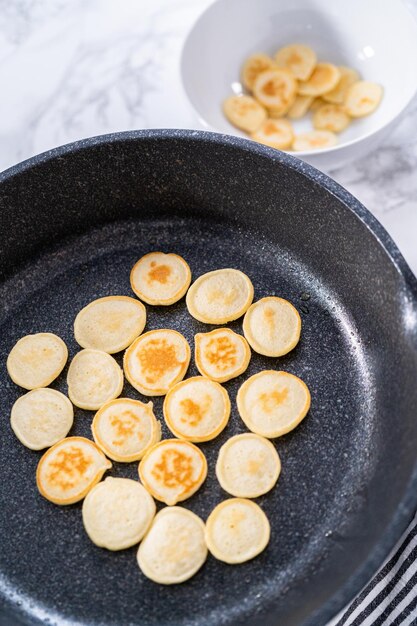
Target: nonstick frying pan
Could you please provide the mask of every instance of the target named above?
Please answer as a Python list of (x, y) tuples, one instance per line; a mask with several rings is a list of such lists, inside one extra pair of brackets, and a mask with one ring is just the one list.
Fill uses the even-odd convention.
[[(417, 503), (416, 443), (417, 439), (417, 283), (391, 239), (364, 207), (334, 181), (297, 159), (246, 140), (202, 132), (165, 130), (123, 133), (86, 140), (42, 154), (0, 175), (1, 225), (0, 277), (1, 477), (0, 624), (173, 625), (322, 625), (350, 600), (381, 563), (406, 526)], [(211, 558), (190, 582), (167, 588), (148, 581), (136, 567), (136, 548), (113, 554), (91, 544), (82, 527), (80, 504), (60, 508), (43, 499), (36, 490), (35, 469), (41, 454), (24, 448), (12, 433), (8, 417), (12, 404), (23, 392), (8, 379), (5, 368), (6, 356), (19, 337), (37, 331), (55, 332), (67, 342), (72, 357), (78, 349), (71, 329), (76, 313), (92, 299), (110, 294), (130, 294), (129, 270), (140, 256), (151, 250), (173, 251), (187, 258), (195, 278), (208, 270), (233, 266), (249, 274), (255, 286), (255, 298), (275, 294), (293, 301), (303, 318), (302, 342), (289, 354), (276, 360), (254, 354), (248, 372), (225, 385), (232, 400), (232, 417), (226, 430), (215, 440), (201, 445), (209, 463), (209, 475), (201, 490), (183, 504), (204, 518), (225, 497), (213, 473), (219, 446), (233, 434), (245, 431), (234, 404), (237, 390), (246, 377), (264, 368), (282, 369), (300, 375), (312, 390), (312, 409), (298, 429), (275, 441), (284, 467), (276, 489), (257, 500), (272, 522), (271, 544), (257, 559), (239, 566), (229, 566)], [(213, 329), (190, 318), (182, 301), (170, 307), (150, 307), (147, 328), (170, 327), (183, 332), (192, 345), (194, 333)], [(72, 434), (90, 436), (91, 412), (77, 410)], [(137, 478), (137, 464), (115, 464), (110, 475)], [(66, 369), (52, 387), (66, 391)], [(155, 398), (155, 411), (162, 418), (162, 398)], [(140, 397), (128, 384), (123, 394)], [(229, 326), (241, 333), (241, 319)]]

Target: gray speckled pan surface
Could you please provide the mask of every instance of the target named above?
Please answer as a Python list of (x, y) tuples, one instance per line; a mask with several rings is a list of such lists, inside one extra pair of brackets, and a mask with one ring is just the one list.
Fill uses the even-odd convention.
[[(1, 479), (0, 484), (0, 624), (171, 625), (219, 626), (224, 624), (321, 625), (349, 600), (379, 565), (408, 522), (417, 501), (416, 445), (417, 435), (417, 283), (386, 232), (354, 198), (327, 177), (292, 157), (237, 138), (187, 131), (146, 131), (120, 134), (83, 141), (36, 157), (0, 175), (0, 371), (2, 416), (0, 424)], [(255, 298), (275, 293), (291, 300), (302, 314), (303, 328), (301, 344), (287, 356), (272, 360), (254, 354), (248, 373), (226, 384), (232, 400), (232, 417), (226, 430), (214, 441), (201, 445), (209, 463), (209, 476), (201, 490), (183, 505), (206, 518), (213, 506), (225, 497), (213, 474), (218, 448), (228, 436), (245, 430), (236, 410), (235, 393), (245, 377), (266, 367), (283, 369), (303, 377), (313, 395), (311, 413), (295, 431), (275, 441), (284, 467), (276, 490), (257, 500), (272, 521), (271, 543), (263, 554), (245, 565), (230, 567), (210, 557), (200, 572), (186, 584), (164, 588), (145, 579), (135, 563), (136, 548), (114, 554), (93, 546), (83, 531), (79, 504), (59, 508), (41, 498), (35, 487), (35, 469), (41, 454), (27, 450), (14, 437), (7, 420), (11, 406), (22, 391), (7, 378), (4, 363), (12, 346), (24, 333), (54, 331), (67, 342), (71, 357), (77, 350), (71, 327), (77, 311), (92, 299), (109, 294), (130, 294), (129, 269), (140, 256), (153, 249), (178, 252), (188, 260), (195, 278), (207, 270), (234, 266), (249, 274), (255, 286)], [(212, 328), (190, 318), (182, 301), (168, 308), (148, 308), (148, 329), (167, 326), (183, 332), (193, 347), (193, 334)], [(90, 436), (92, 413), (78, 410), (71, 434)], [(115, 464), (110, 475), (137, 477), (137, 464)], [(52, 387), (65, 391), (67, 367)], [(126, 384), (124, 394), (139, 399), (139, 394)], [(156, 414), (162, 418), (162, 398), (155, 400)], [(241, 333), (241, 319), (229, 326)], [(188, 374), (197, 373), (193, 363)]]

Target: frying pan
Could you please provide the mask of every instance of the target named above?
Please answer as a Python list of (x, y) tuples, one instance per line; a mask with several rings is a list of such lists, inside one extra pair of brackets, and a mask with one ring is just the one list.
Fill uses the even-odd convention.
[[(163, 130), (125, 133), (84, 140), (35, 157), (1, 175), (0, 333), (1, 421), (1, 534), (0, 568), (1, 624), (172, 625), (322, 625), (350, 600), (381, 563), (406, 526), (417, 504), (417, 283), (391, 239), (364, 207), (334, 181), (297, 159), (246, 140), (204, 132)], [(173, 251), (187, 258), (195, 278), (208, 270), (233, 266), (249, 274), (255, 286), (255, 298), (276, 294), (291, 300), (302, 314), (302, 340), (293, 352), (276, 360), (254, 354), (248, 372), (225, 385), (232, 400), (232, 417), (226, 430), (214, 441), (200, 445), (208, 459), (209, 475), (202, 489), (183, 504), (205, 519), (215, 505), (226, 497), (213, 475), (218, 449), (228, 437), (245, 430), (235, 407), (236, 390), (246, 377), (264, 368), (284, 369), (303, 378), (312, 392), (312, 409), (296, 430), (275, 441), (284, 467), (276, 489), (257, 500), (272, 522), (270, 546), (255, 560), (233, 567), (211, 558), (191, 581), (166, 588), (144, 578), (136, 564), (136, 548), (113, 554), (91, 544), (82, 528), (80, 504), (60, 508), (43, 499), (36, 490), (35, 469), (41, 453), (29, 451), (14, 438), (8, 418), (12, 404), (23, 392), (8, 379), (5, 369), (6, 355), (20, 336), (39, 331), (55, 332), (67, 342), (72, 357), (78, 349), (71, 329), (76, 313), (92, 299), (111, 294), (130, 294), (129, 269), (142, 254), (154, 250)], [(190, 318), (182, 301), (170, 307), (150, 307), (147, 328), (170, 327), (183, 332), (192, 345), (194, 333), (213, 329)], [(90, 437), (91, 413), (78, 410), (71, 434)], [(109, 474), (137, 478), (137, 464), (115, 464)], [(66, 369), (53, 386), (66, 391)], [(162, 398), (155, 398), (155, 413), (161, 418)], [(122, 393), (141, 398), (128, 384)], [(241, 319), (229, 325), (241, 333)]]

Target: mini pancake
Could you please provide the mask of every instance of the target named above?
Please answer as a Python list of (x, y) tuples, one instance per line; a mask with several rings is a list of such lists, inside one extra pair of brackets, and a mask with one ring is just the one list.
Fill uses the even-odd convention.
[(326, 93), (322, 96), (325, 101), (336, 104), (343, 104), (346, 98), (347, 93), (351, 85), (358, 81), (360, 77), (357, 71), (351, 68), (344, 66), (339, 66), (340, 76), (341, 74), (339, 81), (334, 89)]
[(327, 130), (335, 133), (343, 131), (349, 124), (351, 118), (346, 113), (343, 105), (326, 103), (315, 112), (313, 116), (313, 125), (316, 130)]
[(88, 410), (97, 410), (104, 404), (120, 395), (123, 387), (123, 373), (114, 358), (105, 352), (91, 349), (85, 349), (76, 354), (71, 363), (67, 374), (68, 394), (70, 399), (74, 405), (80, 408)]
[(170, 387), (183, 379), (188, 368), (191, 354), (189, 345), (185, 338), (179, 332), (169, 329), (160, 329), (147, 332), (137, 338), (134, 342), (126, 351), (124, 357), (124, 369), (126, 377), (132, 386), (145, 396), (156, 396), (165, 395)]
[(156, 507), (153, 498), (139, 482), (132, 479), (107, 477), (104, 481), (93, 487), (84, 500), (82, 508), (82, 514), (84, 527), (90, 539), (96, 545), (114, 551), (126, 549), (138, 543), (143, 537), (149, 528), (156, 513)]
[(338, 83), (341, 77), (341, 73), (338, 67), (330, 63), (322, 63), (317, 63), (317, 64), (309, 77), (306, 81), (300, 81), (298, 84), (298, 93), (302, 95), (307, 95), (316, 97), (324, 94), (334, 89)]
[(157, 513), (149, 530), (139, 547), (137, 555), (137, 562), (144, 575), (155, 582), (162, 584), (175, 584), (183, 582), (189, 579), (199, 570), (206, 560), (208, 553), (204, 535), (205, 531), (204, 523), (197, 515), (182, 507), (171, 507), (163, 509)]
[(166, 254), (159, 252), (152, 252), (140, 258), (131, 270), (130, 279), (132, 289), (138, 298), (151, 305), (159, 305), (166, 306), (174, 303), (181, 299), (185, 294), (191, 282), (191, 271), (189, 266), (185, 260), (180, 256), (172, 253)]
[(263, 53), (256, 53), (248, 57), (243, 66), (242, 71), (242, 81), (245, 87), (250, 91), (252, 91), (255, 81), (259, 74), (266, 70), (271, 69), (275, 66), (274, 59)]
[(206, 478), (207, 472), (207, 463), (204, 455), (199, 448), (187, 441), (176, 439), (165, 439), (154, 446), (147, 452), (139, 464), (139, 476), (142, 483), (157, 500), (164, 502), (168, 505), (173, 505), (190, 497), (197, 491)]
[(248, 498), (259, 497), (272, 489), (277, 481), (281, 470), (281, 463), (276, 449), (269, 440), (253, 433), (245, 433), (229, 438), (220, 449), (216, 467), (216, 475), (222, 488), (233, 496)]
[(293, 104), (288, 112), (288, 117), (294, 120), (302, 118), (307, 112), (313, 102), (313, 96), (307, 96), (297, 95)]
[(230, 401), (227, 391), (218, 383), (204, 377), (196, 376), (187, 379), (179, 383), (169, 390), (164, 402), (163, 409), (166, 423), (173, 434), (181, 439), (194, 442), (201, 442), (213, 439), (224, 429), (228, 422), (231, 408)]
[(285, 68), (293, 74), (295, 78), (304, 81), (308, 80), (312, 73), (317, 62), (317, 57), (315, 52), (310, 47), (299, 44), (293, 44), (281, 48), (275, 55), (274, 59), (278, 67)]
[(241, 498), (232, 498), (222, 502), (216, 506), (207, 519), (205, 536), (208, 548), (212, 555), (219, 560), (231, 564), (241, 563), (252, 559), (265, 549), (270, 539), (270, 525), (267, 517), (260, 507), (253, 501)]
[(301, 319), (299, 313), (291, 303), (284, 299), (277, 297), (265, 297), (253, 304), (248, 310), (243, 321), (243, 329), (245, 337), (252, 348), (258, 353), (266, 356), (277, 357), (286, 354), (296, 346), (299, 340), (301, 331)]
[(67, 362), (68, 356), (68, 351), (66, 346), (62, 339), (56, 335), (51, 333), (39, 333), (25, 336), (18, 341), (12, 349), (7, 360), (7, 368), (10, 378), (18, 385), (29, 390), (48, 386), (54, 380), (58, 377)]
[(352, 83), (347, 90), (344, 105), (347, 114), (355, 118), (362, 117), (371, 113), (378, 107), (383, 95), (383, 90), (380, 84), (362, 80)]
[(223, 111), (229, 122), (241, 130), (248, 132), (254, 132), (261, 124), (265, 119), (267, 115), (265, 108), (254, 98), (250, 96), (241, 94), (242, 95), (234, 95), (225, 99), (223, 103)]
[(146, 323), (146, 310), (143, 304), (136, 299), (125, 296), (109, 296), (92, 301), (78, 313), (74, 323), (74, 331), (75, 339), (81, 347), (101, 350), (110, 354), (116, 353), (128, 347), (136, 337), (142, 333)]
[(279, 437), (293, 430), (305, 417), (310, 407), (311, 399), (308, 387), (299, 377), (283, 371), (265, 370), (252, 376), (245, 381), (240, 388), (237, 395), (237, 403), (239, 414), (249, 430), (259, 435), (269, 438)]
[(325, 130), (312, 130), (296, 135), (291, 148), (295, 151), (304, 151), (326, 149), (335, 146), (338, 140), (336, 134), (331, 131)]
[(11, 426), (15, 434), (22, 444), (33, 450), (40, 450), (51, 446), (66, 437), (73, 423), (73, 406), (67, 397), (60, 392), (49, 388), (39, 388), (31, 391), (16, 400), (11, 410)]
[(82, 500), (94, 485), (99, 482), (102, 476), (107, 469), (111, 468), (112, 464), (91, 440), (81, 437), (69, 437), (59, 442), (46, 451), (38, 463), (36, 475), (37, 487), (42, 496), (56, 504), (68, 505)]
[(201, 374), (217, 382), (222, 383), (240, 375), (247, 369), (251, 356), (251, 352), (248, 344), (245, 338), (228, 328), (220, 328), (207, 333), (199, 333), (195, 335), (195, 360), (197, 368)]
[(223, 324), (241, 317), (249, 307), (253, 299), (254, 290), (250, 279), (242, 272), (235, 269), (227, 268), (209, 272), (199, 277), (192, 285), (187, 293), (186, 302), (189, 313), (199, 321), (211, 324)]
[(273, 111), (276, 116), (281, 116), (287, 113), (294, 101), (297, 93), (297, 82), (293, 75), (288, 70), (279, 68), (262, 71), (257, 77), (253, 86), (253, 93), (255, 98), (265, 107), (270, 111)]
[(285, 119), (274, 119), (268, 118), (260, 127), (257, 131), (251, 134), (251, 138), (256, 141), (279, 150), (284, 150), (290, 148), (294, 139), (294, 132), (291, 123)]
[(99, 448), (111, 459), (120, 462), (130, 462), (140, 460), (148, 449), (160, 440), (161, 431), (154, 414), (152, 402), (145, 404), (137, 400), (126, 398), (118, 398), (103, 405), (95, 415), (92, 424), (92, 431), (94, 439)]

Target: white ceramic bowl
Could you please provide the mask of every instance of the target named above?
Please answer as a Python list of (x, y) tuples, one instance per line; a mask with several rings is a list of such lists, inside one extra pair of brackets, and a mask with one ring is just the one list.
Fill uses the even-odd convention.
[[(369, 116), (355, 120), (339, 136), (339, 145), (329, 149), (294, 153), (320, 169), (331, 170), (362, 157), (376, 146), (390, 130), (417, 90), (417, 23), (401, 0), (217, 0), (199, 18), (190, 32), (183, 47), (181, 62), (181, 75), (186, 94), (194, 108), (200, 123), (204, 128), (230, 134), (247, 136), (229, 123), (222, 113), (222, 102), (227, 96), (243, 91), (240, 81), (240, 69), (245, 58), (254, 52), (263, 51), (272, 54), (283, 45), (296, 42), (305, 43), (314, 48), (320, 59), (353, 67), (358, 70), (363, 78), (381, 84), (384, 89), (384, 97), (378, 109)], [(295, 124), (296, 133), (312, 128), (310, 115)]]

